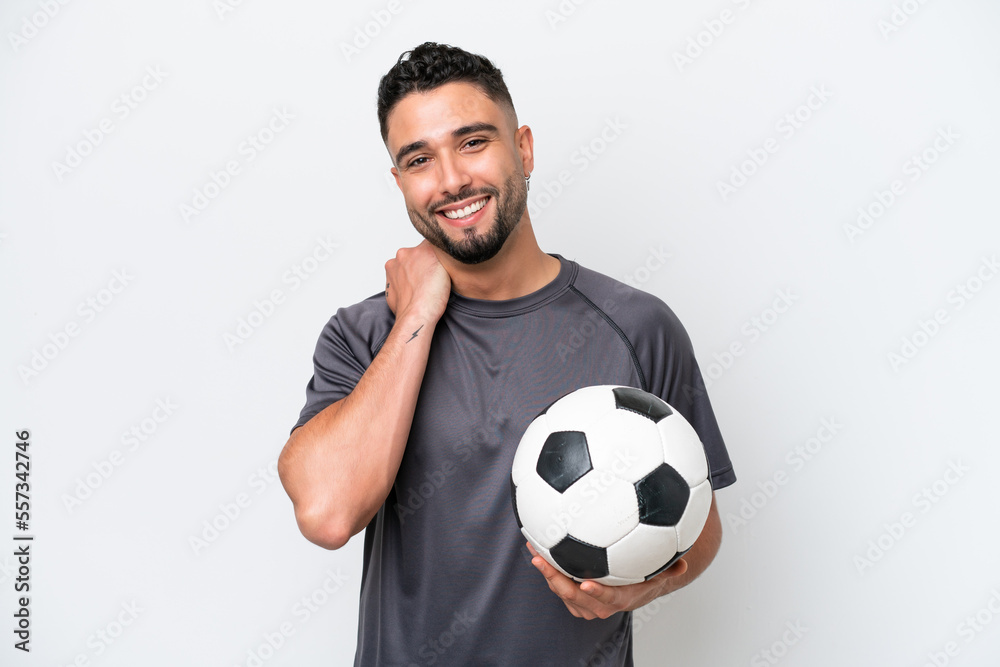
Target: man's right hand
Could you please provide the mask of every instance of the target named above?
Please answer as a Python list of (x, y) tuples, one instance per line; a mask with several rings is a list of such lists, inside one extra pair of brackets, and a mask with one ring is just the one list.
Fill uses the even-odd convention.
[(444, 312), (450, 295), (451, 285), (450, 276), (438, 259), (431, 244), (426, 239), (413, 248), (400, 248), (394, 258), (385, 263), (387, 304), (400, 321), (404, 315), (412, 314), (435, 323)]

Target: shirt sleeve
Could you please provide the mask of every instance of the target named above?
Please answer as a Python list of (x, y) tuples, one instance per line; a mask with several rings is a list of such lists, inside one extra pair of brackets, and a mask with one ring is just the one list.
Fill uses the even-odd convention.
[(673, 311), (660, 299), (647, 295), (648, 299), (643, 310), (642, 322), (635, 322), (636, 352), (650, 392), (660, 396), (685, 417), (699, 435), (706, 452), (713, 489), (721, 489), (734, 483), (736, 478), (729, 454), (717, 422), (693, 349), (689, 335)]
[(292, 431), (308, 422), (314, 416), (333, 403), (349, 395), (354, 389), (385, 339), (391, 326), (391, 314), (383, 300), (379, 301), (370, 298), (352, 307), (340, 309), (326, 324), (318, 339), (313, 356), (314, 373), (306, 388), (306, 402)]

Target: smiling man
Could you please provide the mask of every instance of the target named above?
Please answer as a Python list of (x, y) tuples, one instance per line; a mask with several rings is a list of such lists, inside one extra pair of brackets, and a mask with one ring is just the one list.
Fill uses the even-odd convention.
[(385, 264), (386, 290), (337, 312), (328, 322), (317, 344), (306, 403), (279, 459), (279, 472), (302, 533), (315, 544), (334, 550), (364, 530), (364, 556), (356, 665), (632, 665), (631, 611), (690, 582), (709, 566), (720, 545), (721, 527), (714, 501), (706, 527), (692, 548), (670, 568), (640, 585), (610, 587), (569, 580), (528, 549), (512, 513), (508, 480), (515, 449), (530, 420), (556, 398), (584, 385), (611, 384), (639, 387), (663, 397), (692, 423), (706, 447), (713, 489), (734, 483), (735, 475), (703, 385), (687, 333), (663, 301), (538, 248), (525, 203), (534, 159), (531, 128), (521, 126), (500, 71), (484, 58), (450, 46), (426, 43), (404, 54), (380, 82), (377, 105), (381, 131), (411, 222), (426, 240), (414, 248), (403, 248)]

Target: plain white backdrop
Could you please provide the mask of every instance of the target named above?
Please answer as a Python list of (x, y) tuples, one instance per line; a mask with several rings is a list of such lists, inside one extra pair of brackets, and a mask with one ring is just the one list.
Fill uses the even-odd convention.
[[(717, 494), (726, 532), (718, 559), (700, 581), (636, 615), (637, 665), (993, 665), (1000, 656), (1000, 517), (993, 480), (1000, 459), (996, 422), (1000, 280), (997, 199), (1000, 99), (1000, 6), (988, 1), (853, 0), (835, 4), (748, 0), (691, 3), (372, 1), (346, 7), (319, 3), (210, 0), (151, 3), (16, 0), (0, 9), (0, 351), (0, 632), (3, 665), (129, 665), (350, 665), (355, 645), (362, 539), (329, 553), (301, 538), (273, 465), (304, 400), (315, 340), (332, 312), (382, 289), (384, 263), (400, 247), (419, 242), (392, 182), (375, 115), (376, 82), (404, 50), (431, 39), (489, 56), (504, 72), (522, 123), (532, 126), (537, 153), (529, 205), (541, 246), (658, 295), (676, 311), (690, 334), (740, 481)], [(30, 429), (31, 654), (15, 650), (14, 432)]]

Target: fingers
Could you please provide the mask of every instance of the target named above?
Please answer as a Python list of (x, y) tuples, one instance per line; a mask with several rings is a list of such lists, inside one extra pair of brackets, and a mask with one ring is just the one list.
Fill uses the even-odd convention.
[(684, 558), (680, 558), (669, 568), (662, 573), (661, 574), (671, 577), (677, 577), (686, 573), (688, 568), (687, 562)]
[[(532, 563), (544, 577), (551, 591), (560, 597), (567, 608), (574, 616), (588, 620), (599, 618), (608, 618), (619, 610), (606, 605), (589, 594), (577, 583), (557, 570), (535, 551), (529, 542), (527, 547), (533, 556)], [(585, 582), (585, 586), (596, 587), (602, 589), (607, 588), (593, 582)]]
[(592, 581), (588, 581), (581, 584), (581, 591), (588, 595), (592, 598), (604, 604), (613, 605), (618, 602), (618, 589), (615, 587), (605, 586)]
[(607, 586), (591, 580), (578, 583), (563, 574), (549, 563), (529, 544), (525, 544), (533, 557), (531, 562), (542, 574), (552, 592), (559, 596), (569, 611), (575, 616), (589, 620), (597, 618), (605, 619), (618, 612), (632, 610), (647, 604), (660, 595), (669, 590), (667, 580), (684, 574), (687, 569), (687, 562), (681, 558), (669, 568), (650, 580), (634, 584), (619, 586)]
[(388, 260), (384, 265), (387, 287), (385, 293), (387, 303), (392, 311), (398, 318), (413, 310), (425, 322), (436, 322), (444, 312), (450, 296), (451, 286), (450, 276), (438, 260), (432, 246), (425, 241), (414, 248), (399, 248), (394, 258)]
[(395, 289), (390, 293), (389, 264), (387, 261), (386, 268), (386, 282), (384, 295), (388, 306), (393, 314), (396, 315), (397, 295)]
[[(535, 556), (531, 562), (544, 576), (551, 591), (559, 596), (570, 613), (576, 617), (588, 620), (598, 618), (598, 614), (584, 605), (577, 603), (581, 598), (577, 584), (551, 566), (540, 556)], [(585, 600), (586, 596), (581, 596)]]
[(536, 554), (531, 562), (540, 572), (546, 580), (551, 590), (566, 601), (573, 602), (577, 595), (578, 584), (559, 572), (540, 556)]

